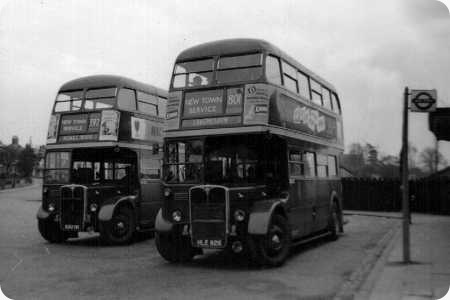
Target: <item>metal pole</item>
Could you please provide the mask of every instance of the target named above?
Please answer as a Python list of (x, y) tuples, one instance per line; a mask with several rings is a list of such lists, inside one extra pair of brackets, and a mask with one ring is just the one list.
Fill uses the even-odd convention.
[(438, 171), (439, 159), (439, 142), (436, 136), (435, 139), (435, 154), (434, 169), (434, 173)]
[(402, 165), (402, 202), (403, 224), (403, 263), (410, 263), (410, 243), (409, 220), (409, 198), (408, 165), (408, 101), (409, 91), (408, 87), (405, 87), (404, 96), (403, 124), (402, 139), (402, 150), (403, 154)]

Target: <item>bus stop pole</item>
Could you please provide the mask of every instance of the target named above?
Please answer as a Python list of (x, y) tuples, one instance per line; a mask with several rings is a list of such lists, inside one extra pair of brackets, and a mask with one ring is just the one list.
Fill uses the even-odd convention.
[(409, 199), (408, 164), (408, 101), (409, 91), (408, 87), (405, 87), (404, 96), (403, 122), (402, 139), (402, 167), (402, 198), (403, 230), (403, 263), (410, 263), (410, 242), (409, 219)]

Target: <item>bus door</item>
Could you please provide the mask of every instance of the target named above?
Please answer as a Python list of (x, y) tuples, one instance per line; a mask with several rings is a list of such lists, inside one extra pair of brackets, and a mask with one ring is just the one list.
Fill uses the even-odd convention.
[(318, 211), (317, 206), (317, 187), (316, 170), (316, 166), (315, 153), (311, 152), (303, 152), (302, 155), (304, 170), (303, 168), (303, 173), (304, 177), (301, 181), (301, 196), (305, 204), (305, 211), (304, 215), (305, 225), (305, 229), (306, 235), (310, 234), (316, 230), (317, 224)]
[(312, 212), (314, 190), (310, 180), (304, 178), (304, 167), (303, 156), (299, 150), (289, 149), (288, 155), (289, 173), (289, 183), (290, 205), (289, 205), (292, 233), (294, 237), (301, 237), (307, 235), (311, 232), (313, 224), (313, 217)]
[(141, 191), (140, 208), (139, 212), (141, 225), (145, 227), (153, 227), (156, 216), (162, 204), (163, 195), (162, 194), (161, 167), (161, 160), (162, 158), (160, 154), (152, 154), (152, 152), (148, 150), (144, 150), (141, 152), (140, 163), (140, 181)]
[(331, 182), (328, 177), (328, 157), (325, 155), (317, 153), (316, 156), (316, 167), (317, 171), (316, 190), (315, 205), (316, 212), (315, 231), (323, 230), (328, 226), (330, 205), (330, 200)]

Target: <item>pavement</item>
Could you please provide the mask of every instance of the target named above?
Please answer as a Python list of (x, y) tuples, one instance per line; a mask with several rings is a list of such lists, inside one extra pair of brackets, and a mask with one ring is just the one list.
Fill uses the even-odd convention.
[[(444, 216), (417, 214), (413, 214), (410, 228), (411, 248), (411, 262), (406, 265), (403, 261), (402, 232), (399, 226), (395, 234), (380, 256), (368, 275), (355, 294), (340, 299), (368, 299), (372, 300), (385, 299), (417, 300), (426, 299), (439, 299), (446, 295), (450, 287), (450, 216)], [(390, 213), (372, 213), (372, 217), (397, 218), (400, 214)], [(358, 212), (346, 212), (351, 215), (358, 215)], [(450, 299), (450, 294), (448, 294), (446, 299)]]
[(16, 185), (14, 188), (9, 185), (5, 185), (5, 186), (2, 190), (0, 187), (0, 194), (3, 193), (7, 193), (12, 192), (23, 189), (41, 187), (42, 185), (42, 178), (32, 178), (32, 182), (30, 183), (20, 182), (16, 183)]

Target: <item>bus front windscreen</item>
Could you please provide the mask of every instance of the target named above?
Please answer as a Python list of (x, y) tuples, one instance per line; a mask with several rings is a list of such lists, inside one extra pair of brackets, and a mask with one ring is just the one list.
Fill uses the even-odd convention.
[(264, 158), (262, 148), (257, 139), (246, 136), (227, 136), (225, 137), (210, 137), (203, 140), (196, 140), (169, 142), (166, 149), (167, 153), (165, 168), (165, 180), (169, 183), (198, 183), (202, 182), (214, 184), (237, 185), (241, 185), (259, 183), (264, 181)]
[(70, 174), (70, 152), (47, 152), (45, 160), (44, 181), (45, 184), (63, 184), (69, 182)]

